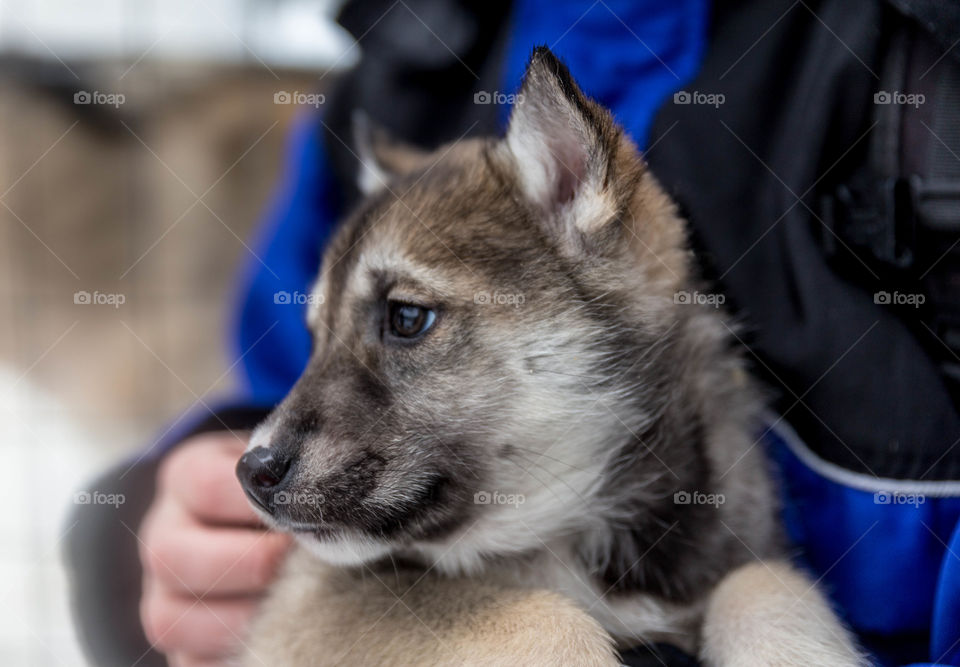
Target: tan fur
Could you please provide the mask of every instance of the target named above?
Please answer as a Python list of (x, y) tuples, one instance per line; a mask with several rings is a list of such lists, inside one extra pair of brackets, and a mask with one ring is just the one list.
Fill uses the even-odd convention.
[[(613, 641), (590, 615), (563, 596), (545, 590), (512, 588), (483, 580), (443, 577), (416, 569), (346, 570), (325, 565), (301, 550), (291, 556), (284, 573), (260, 611), (243, 659), (244, 667), (263, 665), (455, 665), (581, 665), (585, 667), (618, 664)], [(796, 665), (831, 667), (869, 664), (835, 616), (817, 586), (788, 563), (773, 561), (750, 563), (729, 574), (711, 595), (704, 620), (701, 659), (707, 666), (776, 667)], [(291, 621), (304, 631), (289, 633)]]
[(745, 565), (727, 576), (712, 595), (704, 621), (702, 660), (708, 665), (736, 665), (740, 667), (776, 667), (794, 665), (804, 665), (830, 667), (838, 665), (868, 665), (866, 657), (857, 652), (848, 632), (836, 619), (826, 599), (813, 582), (786, 562), (768, 562)]
[[(480, 666), (523, 665), (532, 667), (563, 664), (601, 667), (618, 664), (610, 638), (591, 617), (563, 596), (544, 590), (510, 589), (487, 582), (448, 578), (414, 569), (349, 571), (325, 565), (303, 552), (296, 552), (287, 565), (287, 571), (264, 604), (243, 662), (250, 667), (266, 665), (355, 665), (434, 666), (467, 664)], [(288, 631), (292, 621), (302, 630), (293, 636)]]

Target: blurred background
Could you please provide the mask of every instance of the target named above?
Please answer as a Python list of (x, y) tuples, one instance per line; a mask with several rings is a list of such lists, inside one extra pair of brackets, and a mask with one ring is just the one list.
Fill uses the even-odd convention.
[(286, 129), (303, 98), (289, 93), (320, 93), (359, 56), (357, 46), (331, 19), (338, 3), (271, 0), (85, 0), (0, 0), (0, 420), (0, 449), (11, 473), (0, 486), (0, 665), (83, 665), (69, 617), (60, 550), (72, 527), (67, 518), (83, 482), (110, 463), (144, 448), (186, 409), (225, 392), (232, 382), (223, 341), (235, 274), (246, 261), (258, 261), (247, 243), (278, 178)]

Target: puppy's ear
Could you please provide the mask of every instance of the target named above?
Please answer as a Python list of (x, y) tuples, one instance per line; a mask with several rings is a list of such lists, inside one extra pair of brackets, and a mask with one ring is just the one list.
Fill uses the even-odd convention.
[(546, 47), (537, 47), (531, 56), (517, 100), (511, 115), (504, 143), (522, 190), (528, 200), (541, 210), (544, 217), (560, 233), (575, 236), (589, 235), (598, 231), (614, 219), (623, 204), (622, 197), (631, 187), (635, 188), (643, 165), (639, 155), (607, 110), (584, 95), (563, 63)]
[(387, 187), (391, 181), (397, 177), (429, 165), (431, 153), (420, 149), (396, 139), (384, 128), (375, 123), (363, 110), (356, 110), (351, 117), (353, 129), (355, 151), (360, 163), (357, 173), (357, 187), (365, 195), (370, 195)]

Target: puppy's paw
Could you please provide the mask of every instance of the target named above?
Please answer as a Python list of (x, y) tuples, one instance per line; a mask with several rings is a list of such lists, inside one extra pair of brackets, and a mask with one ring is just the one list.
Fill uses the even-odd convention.
[(773, 667), (812, 666), (839, 667), (868, 665), (866, 658), (857, 648), (851, 635), (830, 607), (826, 599), (813, 582), (786, 562), (759, 562), (743, 566), (727, 576), (712, 594), (706, 612), (703, 631), (701, 658), (709, 667)]

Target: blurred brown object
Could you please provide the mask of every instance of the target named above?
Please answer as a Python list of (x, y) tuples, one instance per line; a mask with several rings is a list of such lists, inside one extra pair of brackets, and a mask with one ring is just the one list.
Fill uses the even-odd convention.
[[(231, 386), (225, 337), (239, 265), (252, 260), (251, 235), (279, 178), (284, 138), (297, 106), (273, 103), (277, 91), (321, 91), (327, 79), (316, 74), (273, 72), (257, 66), (230, 68), (144, 63), (64, 73), (54, 86), (42, 76), (7, 76), (0, 80), (0, 362), (54, 393), (76, 413), (82, 423), (106, 429), (122, 424), (142, 437), (199, 401), (208, 402)], [(124, 95), (124, 104), (75, 104), (72, 96), (82, 91)], [(74, 303), (84, 293), (122, 296), (122, 305)], [(103, 445), (127, 449), (147, 444), (137, 440)]]

